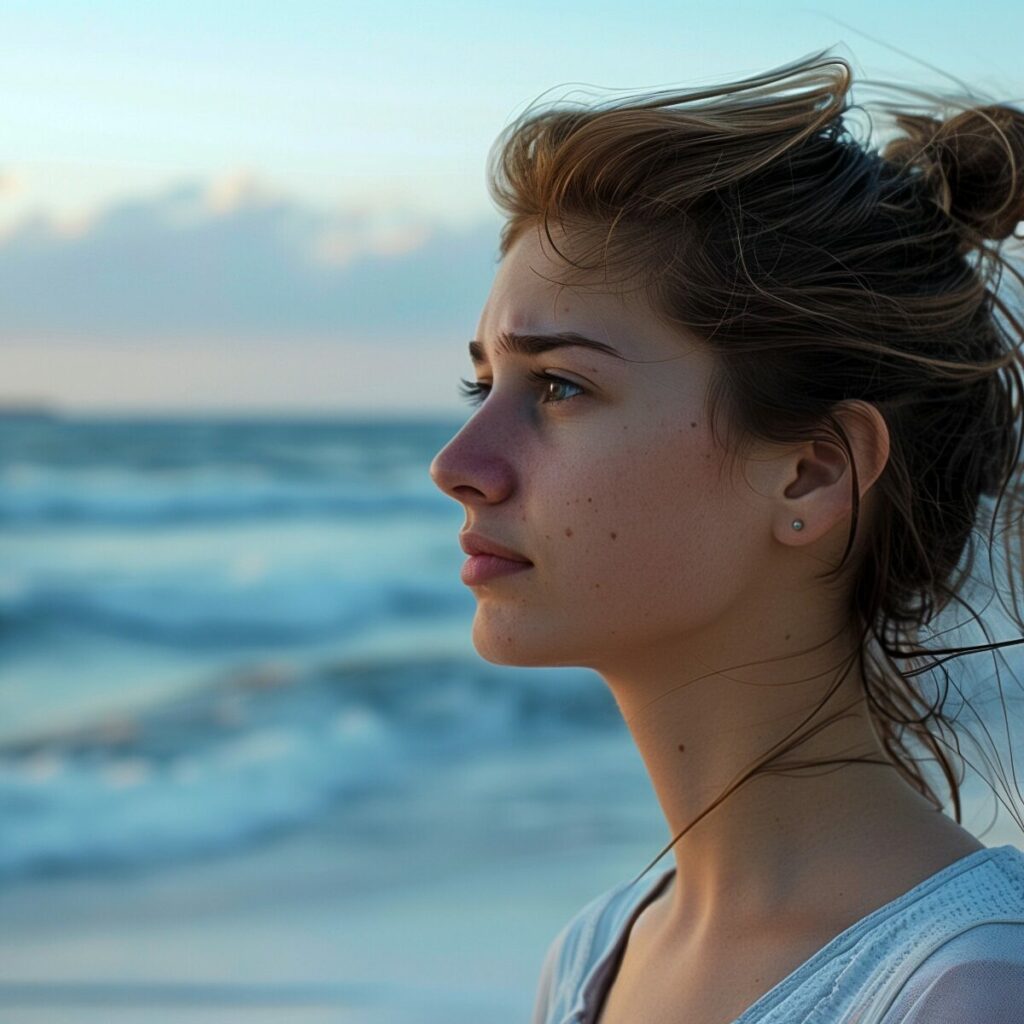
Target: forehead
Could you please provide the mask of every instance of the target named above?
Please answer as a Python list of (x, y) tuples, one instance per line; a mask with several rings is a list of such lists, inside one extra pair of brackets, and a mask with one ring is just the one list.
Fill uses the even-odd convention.
[[(497, 317), (501, 318), (500, 328), (515, 331), (528, 331), (541, 329), (550, 317), (571, 312), (578, 314), (586, 301), (586, 308), (598, 313), (623, 312), (621, 300), (609, 291), (603, 291), (594, 284), (590, 276), (580, 274), (555, 252), (539, 227), (535, 230), (526, 230), (513, 244), (497, 270), (489, 295), (481, 316), (481, 325)], [(563, 252), (569, 251), (570, 242), (563, 233), (552, 230), (555, 242)]]
[[(495, 349), (495, 338), (504, 333), (539, 333), (574, 332), (608, 343), (628, 359), (643, 360), (677, 358), (692, 347), (692, 342), (657, 316), (640, 294), (616, 291), (609, 287), (602, 288), (598, 275), (583, 275), (562, 259), (539, 229), (525, 231), (515, 242), (500, 265), (478, 322), (476, 338), (489, 353)], [(553, 229), (552, 234), (559, 249), (572, 255), (571, 243)]]

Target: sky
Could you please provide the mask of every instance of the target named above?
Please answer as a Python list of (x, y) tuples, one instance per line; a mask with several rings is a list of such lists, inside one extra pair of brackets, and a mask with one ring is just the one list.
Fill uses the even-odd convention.
[(719, 82), (756, 73), (826, 48), (851, 61), (857, 74), (948, 90), (947, 72), (1004, 101), (1024, 102), (1024, 4), (1004, 2), (808, 3), (576, 2), (515, 4), (378, 2), (121, 3), (4, 0), (0, 7), (0, 361), (0, 404), (33, 400), (80, 412), (452, 413), (468, 411), (457, 393), (458, 377), (472, 375), (466, 349), (496, 270), (500, 217), (486, 190), (488, 150), (503, 127), (532, 103)]

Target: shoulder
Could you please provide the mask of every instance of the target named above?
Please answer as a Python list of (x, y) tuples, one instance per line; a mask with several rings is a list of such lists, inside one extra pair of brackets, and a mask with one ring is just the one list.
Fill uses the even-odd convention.
[(1024, 917), (1018, 921), (985, 922), (969, 927), (942, 945), (913, 972), (902, 989), (899, 997), (884, 1018), (884, 1024), (1017, 1024), (1024, 1018)]

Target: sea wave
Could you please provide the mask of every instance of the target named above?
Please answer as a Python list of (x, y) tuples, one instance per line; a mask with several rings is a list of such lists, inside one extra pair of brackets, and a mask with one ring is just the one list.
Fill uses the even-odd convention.
[(311, 823), (331, 807), (422, 786), (431, 766), (523, 744), (525, 739), (607, 729), (621, 721), (609, 693), (587, 671), (552, 669), (516, 675), (465, 657), (370, 658), (333, 663), (310, 671), (292, 671), (270, 663), (221, 678), (134, 714), (106, 717), (87, 725), (0, 744), (0, 812), (6, 827), (0, 850), (0, 878), (139, 868), (245, 845), (263, 837)]

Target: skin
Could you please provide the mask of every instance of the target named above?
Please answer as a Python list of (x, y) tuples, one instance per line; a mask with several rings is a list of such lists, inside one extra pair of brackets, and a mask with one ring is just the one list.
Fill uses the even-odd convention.
[[(714, 441), (702, 404), (714, 357), (708, 347), (657, 317), (637, 296), (557, 284), (567, 269), (538, 228), (517, 240), (498, 270), (476, 330), (489, 359), (474, 375), (492, 391), (430, 465), (433, 482), (464, 507), (467, 525), (532, 559), (534, 568), (474, 587), (473, 645), (484, 660), (508, 666), (587, 666), (604, 678), (640, 751), (672, 838), (697, 818), (733, 781), (801, 722), (833, 683), (857, 636), (845, 620), (843, 587), (813, 578), (842, 558), (852, 513), (849, 466), (841, 448), (819, 442), (759, 447), (731, 468)], [(756, 777), (737, 789), (674, 844), (675, 879), (637, 920), (600, 1020), (616, 1019), (730, 1021), (840, 931), (982, 844), (915, 791), (890, 764), (844, 766)], [(846, 706), (850, 712), (787, 755), (786, 760), (865, 756), (888, 761), (870, 720), (855, 666), (826, 706), (802, 731)], [(869, 403), (849, 402), (838, 410), (850, 437), (858, 467), (862, 515), (874, 508), (871, 490), (889, 455), (885, 419)], [(531, 357), (496, 352), (495, 338), (502, 331), (576, 331), (614, 346), (626, 359), (570, 347)], [(550, 372), (579, 385), (542, 387), (526, 378), (527, 371)], [(551, 226), (558, 247), (572, 251), (572, 239)]]

